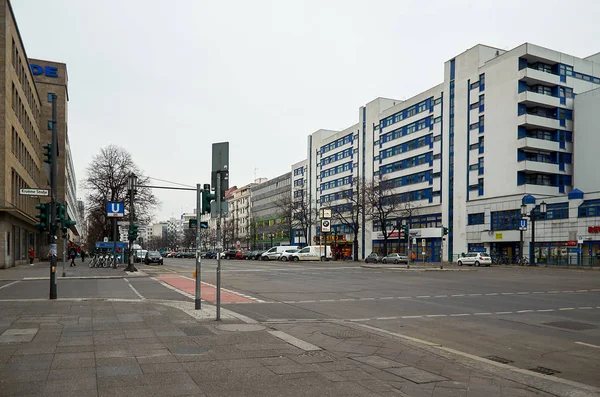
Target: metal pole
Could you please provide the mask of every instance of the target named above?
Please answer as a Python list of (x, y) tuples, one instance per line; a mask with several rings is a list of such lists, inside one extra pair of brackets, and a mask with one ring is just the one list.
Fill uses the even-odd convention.
[[(216, 189), (215, 193), (217, 209), (217, 241), (220, 242), (221, 240), (221, 217), (222, 213), (221, 208), (221, 175), (220, 171), (217, 171), (216, 180)], [(220, 283), (221, 261), (221, 256), (219, 250), (217, 250), (217, 260), (216, 283), (216, 320), (220, 322)]]
[(113, 268), (117, 269), (117, 222), (116, 218), (112, 218), (113, 228)]
[(50, 288), (49, 299), (57, 299), (56, 271), (57, 259), (57, 238), (56, 234), (57, 230), (57, 224), (56, 220), (57, 212), (57, 182), (58, 166), (57, 162), (58, 152), (57, 110), (57, 96), (52, 93), (52, 126), (51, 149), (51, 190), (51, 208), (50, 231), (49, 237), (50, 239), (50, 250), (51, 254), (50, 263)]
[(519, 250), (520, 258), (517, 259), (519, 260), (524, 257), (523, 249), (524, 241), (523, 243), (524, 237), (524, 231), (522, 230), (520, 230), (520, 243)]
[(62, 272), (62, 277), (66, 277), (65, 267), (67, 254), (67, 238), (66, 233), (63, 237), (63, 253)]
[(531, 248), (530, 246), (532, 261), (531, 265), (537, 265), (536, 257), (535, 252), (535, 214), (533, 208), (530, 213), (531, 227), (532, 232), (531, 241)]
[[(130, 205), (129, 215), (130, 229), (134, 222), (134, 200), (136, 180), (136, 176), (131, 172), (130, 177), (130, 195), (129, 193)], [(134, 264), (133, 258), (133, 245), (134, 239), (129, 242), (129, 247), (128, 266), (123, 270), (131, 272), (137, 270)]]
[(197, 197), (196, 216), (197, 220), (196, 241), (196, 269), (195, 292), (195, 310), (201, 310), (201, 269), (200, 246), (200, 220), (201, 208), (202, 194), (201, 185), (197, 183)]

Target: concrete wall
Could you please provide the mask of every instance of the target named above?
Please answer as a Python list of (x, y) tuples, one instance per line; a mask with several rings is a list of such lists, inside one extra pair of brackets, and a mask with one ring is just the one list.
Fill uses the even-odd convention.
[(600, 174), (598, 171), (598, 161), (597, 157), (600, 152), (600, 88), (595, 90), (576, 96), (575, 101), (574, 167), (574, 186), (585, 192), (600, 191)]

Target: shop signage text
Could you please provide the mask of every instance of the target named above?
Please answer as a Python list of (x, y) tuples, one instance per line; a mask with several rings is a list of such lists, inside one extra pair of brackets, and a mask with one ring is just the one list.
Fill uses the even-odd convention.
[(56, 67), (48, 66), (42, 66), (34, 64), (30, 64), (30, 68), (33, 75), (41, 75), (43, 74), (48, 77), (58, 78), (58, 74), (57, 73), (58, 69)]
[(600, 233), (600, 226), (589, 226), (588, 229), (588, 233)]

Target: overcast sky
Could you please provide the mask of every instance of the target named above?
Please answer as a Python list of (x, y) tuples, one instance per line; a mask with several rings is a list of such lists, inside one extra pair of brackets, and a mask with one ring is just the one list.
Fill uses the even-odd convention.
[[(112, 143), (126, 148), (148, 176), (190, 185), (210, 182), (211, 143), (230, 141), (230, 185), (243, 186), (258, 177), (272, 178), (289, 171), (291, 164), (306, 158), (306, 136), (319, 129), (344, 129), (358, 121), (358, 107), (379, 96), (405, 100), (443, 81), (443, 62), (479, 43), (510, 50), (526, 41), (583, 58), (600, 51), (599, 1), (499, 1), (391, 0), (290, 1), (108, 0), (12, 0), (12, 4), (28, 56), (67, 63), (69, 78), (69, 135), (78, 182), (84, 180), (86, 167), (101, 147)], [(195, 208), (194, 192), (155, 191), (162, 203), (155, 220), (177, 217)], [(79, 187), (78, 196), (85, 197), (85, 192)]]

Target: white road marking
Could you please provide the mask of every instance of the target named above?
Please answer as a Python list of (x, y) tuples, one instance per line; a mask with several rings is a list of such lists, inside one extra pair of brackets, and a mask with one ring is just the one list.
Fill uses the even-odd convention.
[(195, 296), (184, 291), (178, 289), (154, 277), (151, 277), (152, 280), (156, 281), (165, 287), (170, 289), (178, 293), (191, 299), (195, 299)]
[(474, 313), (474, 315), (490, 315), (493, 313), (489, 312), (482, 312), (478, 313)]
[(378, 299), (382, 300), (390, 300), (395, 298), (393, 297), (383, 297)]
[[(246, 294), (241, 293), (237, 291), (232, 290), (221, 287), (221, 290), (224, 291), (240, 296), (250, 299), (258, 303), (266, 303), (265, 301)], [(208, 283), (204, 281), (201, 281), (201, 283), (214, 288), (216, 289), (216, 286), (212, 284)], [(180, 277), (185, 278), (189, 280), (195, 281), (196, 279), (195, 278), (181, 275), (179, 275)]]
[(362, 322), (371, 320), (367, 318), (366, 318), (363, 318), (359, 319), (350, 319), (347, 321), (354, 322)]
[(472, 314), (468, 313), (463, 313), (461, 314), (450, 314), (450, 316), (454, 317), (469, 316)]
[(503, 312), (496, 312), (493, 314), (502, 315), (506, 314), (510, 314), (514, 313), (510, 311), (507, 311)]
[(564, 293), (572, 293), (575, 291), (569, 290), (564, 290), (560, 292)]
[(404, 319), (417, 318), (421, 318), (424, 316), (420, 315), (415, 315), (411, 316), (403, 316), (400, 318)]
[(540, 312), (552, 312), (556, 310), (553, 309), (543, 309), (539, 310), (536, 311)]
[(475, 294), (469, 294), (469, 296), (482, 296), (482, 294), (477, 293)]
[(444, 314), (439, 314), (435, 315), (427, 315), (424, 317), (445, 317), (448, 315)]
[(514, 293), (510, 292), (505, 292), (507, 293), (502, 293), (502, 295), (514, 295)]
[(535, 310), (520, 310), (515, 313), (526, 313), (535, 312)]
[(297, 338), (284, 332), (275, 330), (268, 331), (270, 334), (288, 343), (305, 351), (318, 351), (323, 349), (310, 343)]
[(301, 301), (293, 302), (294, 303), (313, 303), (317, 301), (314, 300), (305, 300)]
[(578, 309), (582, 310), (586, 310), (593, 309), (593, 307), (578, 307)]
[(517, 293), (518, 295), (531, 294), (529, 292), (519, 292)]
[(588, 292), (588, 290), (587, 289), (584, 289), (580, 290), (576, 290), (576, 292)]
[(534, 294), (545, 294), (546, 292), (537, 291), (535, 292), (531, 292)]
[(484, 295), (488, 296), (496, 296), (500, 294), (497, 293), (488, 293)]
[(558, 310), (562, 311), (571, 310), (575, 310), (575, 308), (571, 308), (573, 307), (569, 308), (559, 308)]
[(377, 317), (376, 320), (393, 320), (398, 318), (395, 316), (391, 317)]
[(10, 286), (15, 284), (19, 282), (19, 280), (15, 281), (14, 281), (10, 283), (6, 284), (2, 286), (0, 286), (0, 289), (2, 289)]
[(331, 299), (327, 299), (325, 300), (321, 300), (318, 302), (334, 302), (337, 300)]
[(577, 344), (581, 345), (595, 348), (600, 349), (600, 346), (586, 343), (582, 342), (574, 342)]
[(436, 295), (435, 298), (448, 297), (448, 295)]
[(432, 296), (428, 295), (424, 295), (426, 296), (418, 296), (415, 298), (429, 298)]
[(126, 282), (133, 291), (141, 300), (145, 300), (146, 298), (133, 286), (127, 278), (122, 279)]
[(548, 293), (554, 294), (555, 293), (559, 293), (562, 291), (548, 291)]
[(462, 297), (466, 295), (464, 294), (455, 294), (450, 296), (454, 297)]

